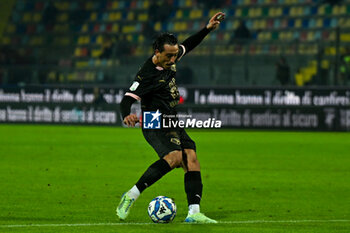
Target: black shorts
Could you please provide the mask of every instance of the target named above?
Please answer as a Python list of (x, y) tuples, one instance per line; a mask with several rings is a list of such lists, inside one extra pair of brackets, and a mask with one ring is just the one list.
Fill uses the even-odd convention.
[(175, 150), (192, 149), (196, 151), (196, 147), (195, 143), (188, 135), (182, 127), (178, 129), (143, 129), (142, 131), (144, 136), (147, 141), (154, 149), (157, 153), (160, 158), (162, 158), (166, 155)]

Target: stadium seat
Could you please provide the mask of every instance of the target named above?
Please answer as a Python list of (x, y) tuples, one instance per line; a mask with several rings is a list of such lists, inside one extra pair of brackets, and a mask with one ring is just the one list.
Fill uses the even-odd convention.
[(8, 24), (7, 29), (6, 27), (6, 31), (8, 34), (12, 34), (16, 32), (16, 27), (17, 29), (16, 24)]

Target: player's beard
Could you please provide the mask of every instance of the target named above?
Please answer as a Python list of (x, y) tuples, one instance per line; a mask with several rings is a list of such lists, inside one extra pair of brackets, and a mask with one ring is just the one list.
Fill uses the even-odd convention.
[(174, 63), (167, 63), (165, 64), (168, 70), (169, 69), (170, 69), (173, 64), (174, 66)]

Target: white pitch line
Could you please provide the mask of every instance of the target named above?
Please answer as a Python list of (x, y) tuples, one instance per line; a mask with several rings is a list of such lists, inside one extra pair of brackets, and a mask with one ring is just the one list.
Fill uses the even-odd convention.
[[(153, 225), (155, 224), (150, 222), (148, 223), (143, 223), (132, 222), (128, 223), (88, 223), (56, 224), (33, 224), (11, 225), (0, 225), (0, 228), (14, 228), (37, 227), (75, 227), (96, 226), (125, 226), (129, 225), (133, 226), (142, 225)], [(247, 224), (268, 223), (336, 223), (343, 222), (350, 223), (350, 219), (331, 219), (329, 220), (253, 220), (231, 221), (219, 221), (218, 224)], [(175, 223), (177, 224), (190, 225), (189, 223)]]

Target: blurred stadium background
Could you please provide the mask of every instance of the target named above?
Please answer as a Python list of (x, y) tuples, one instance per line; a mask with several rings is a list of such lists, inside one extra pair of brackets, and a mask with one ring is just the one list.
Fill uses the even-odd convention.
[[(325, 232), (350, 232), (349, 192), (349, 133), (334, 132), (289, 132), (294, 131), (350, 131), (350, 0), (327, 1), (323, 0), (174, 0), (160, 1), (140, 0), (0, 0), (0, 232), (173, 232), (176, 226), (176, 232)], [(140, 66), (152, 53), (151, 45), (154, 35), (164, 30), (177, 34), (180, 42), (206, 25), (211, 15), (218, 11), (226, 12), (226, 17), (219, 29), (209, 34), (199, 46), (179, 62), (177, 80), (181, 97), (179, 112), (203, 120), (214, 118), (222, 121), (223, 130), (188, 129), (189, 134), (197, 142), (205, 188), (205, 196), (200, 209), (209, 216), (222, 222), (216, 226), (181, 224), (187, 213), (187, 205), (183, 189), (183, 172), (179, 169), (169, 174), (140, 198), (126, 223), (116, 222), (115, 206), (122, 195), (156, 157), (152, 148), (145, 142), (139, 129), (123, 129), (120, 117), (119, 104)], [(176, 200), (179, 212), (173, 225), (151, 225), (146, 212), (149, 201), (158, 195), (169, 195)], [(71, 125), (104, 125), (120, 127), (84, 127)], [(131, 110), (140, 114), (140, 106), (136, 104)]]
[[(178, 64), (178, 82), (185, 103), (184, 112), (196, 112), (227, 119), (223, 126), (243, 128), (284, 128), (320, 130), (348, 130), (350, 126), (350, 91), (350, 0), (220, 0), (215, 1), (193, 0), (171, 0), (163, 1), (141, 0), (64, 1), (54, 0), (10, 0), (1, 2), (0, 45), (0, 122), (102, 123), (94, 120), (87, 121), (88, 116), (98, 118), (95, 111), (81, 110), (76, 104), (92, 104), (100, 101), (99, 107), (107, 103), (115, 109), (143, 61), (152, 54), (151, 42), (158, 32), (169, 31), (177, 35), (180, 42), (206, 25), (211, 15), (218, 11), (226, 12), (226, 17), (219, 29), (209, 34), (202, 44)], [(114, 118), (105, 123), (120, 124), (118, 112), (103, 117)], [(198, 104), (211, 110), (196, 109)], [(245, 29), (239, 28), (239, 24), (245, 24)], [(102, 110), (111, 111), (106, 105)], [(61, 112), (66, 107), (66, 114)]]

